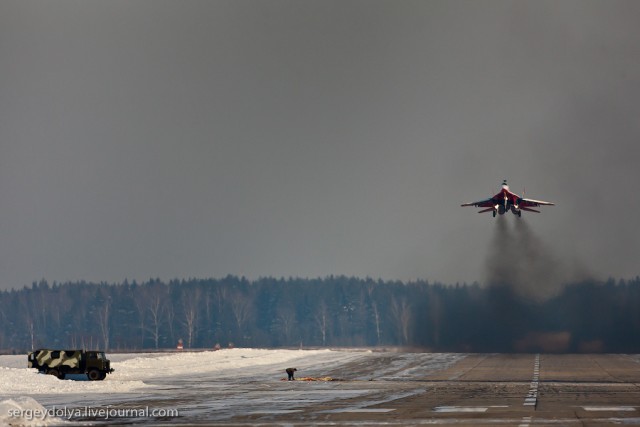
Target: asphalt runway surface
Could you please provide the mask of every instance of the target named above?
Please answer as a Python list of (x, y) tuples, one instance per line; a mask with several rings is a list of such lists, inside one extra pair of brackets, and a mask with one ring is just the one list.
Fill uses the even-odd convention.
[[(473, 354), (348, 351), (331, 353), (323, 359), (301, 353), (298, 375), (316, 378), (331, 378), (336, 381), (286, 381), (285, 371), (272, 367), (175, 375), (168, 369), (145, 379), (146, 388), (126, 393), (113, 392), (87, 395), (62, 393), (42, 394), (35, 397), (48, 408), (65, 406), (78, 407), (89, 405), (121, 409), (147, 407), (159, 409), (178, 408), (179, 416), (101, 418), (97, 417), (74, 417), (72, 421), (81, 425), (109, 425), (118, 424), (187, 426), (200, 425), (252, 426), (370, 426), (383, 425), (400, 426), (437, 424), (466, 425), (553, 426), (640, 425), (640, 355), (601, 354), (575, 355), (535, 354)], [(154, 367), (154, 359), (150, 359), (146, 366)]]
[[(332, 388), (345, 397), (315, 403), (303, 401), (283, 409), (249, 411), (226, 420), (222, 424), (235, 425), (416, 425), (443, 424), (468, 425), (585, 425), (640, 424), (640, 362), (636, 356), (620, 355), (483, 354), (469, 355), (446, 369), (422, 375), (417, 368), (412, 376), (401, 380), (361, 380), (311, 384), (287, 383), (279, 391), (288, 391), (298, 400), (320, 388)], [(382, 354), (376, 359), (356, 362), (338, 367), (330, 375), (337, 378), (347, 378), (355, 373), (361, 378), (380, 369), (380, 364), (393, 364), (397, 354)]]

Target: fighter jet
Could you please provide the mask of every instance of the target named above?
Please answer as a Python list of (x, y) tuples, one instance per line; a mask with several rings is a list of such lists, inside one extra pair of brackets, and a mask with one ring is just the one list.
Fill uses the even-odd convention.
[(460, 206), (471, 206), (485, 208), (477, 213), (492, 212), (494, 218), (497, 213), (502, 215), (509, 211), (521, 218), (523, 209), (525, 211), (540, 213), (540, 211), (531, 208), (536, 207), (549, 205), (553, 207), (554, 203), (521, 197), (510, 191), (506, 180), (504, 180), (500, 192), (488, 199), (470, 203), (465, 203)]

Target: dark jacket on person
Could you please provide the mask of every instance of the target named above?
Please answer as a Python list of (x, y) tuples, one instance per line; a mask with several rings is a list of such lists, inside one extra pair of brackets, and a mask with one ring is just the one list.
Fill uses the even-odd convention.
[(288, 380), (294, 380), (294, 372), (297, 371), (297, 368), (288, 368), (285, 370), (288, 376)]

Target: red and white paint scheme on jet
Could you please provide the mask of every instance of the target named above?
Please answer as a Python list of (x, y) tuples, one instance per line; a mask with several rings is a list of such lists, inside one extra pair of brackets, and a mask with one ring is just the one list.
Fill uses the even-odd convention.
[(502, 215), (509, 211), (520, 217), (523, 210), (526, 211), (540, 213), (540, 211), (531, 208), (542, 206), (553, 206), (555, 203), (521, 197), (510, 191), (506, 180), (504, 180), (500, 192), (488, 199), (470, 203), (465, 203), (460, 206), (472, 206), (486, 209), (481, 210), (477, 213), (492, 212), (494, 217), (498, 214)]

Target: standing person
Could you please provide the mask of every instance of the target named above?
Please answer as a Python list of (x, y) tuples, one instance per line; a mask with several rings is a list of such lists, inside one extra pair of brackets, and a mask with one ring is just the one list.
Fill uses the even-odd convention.
[(285, 370), (288, 376), (288, 381), (290, 381), (295, 380), (294, 376), (294, 372), (297, 371), (297, 368), (288, 368)]

